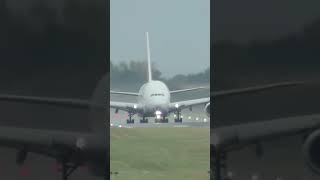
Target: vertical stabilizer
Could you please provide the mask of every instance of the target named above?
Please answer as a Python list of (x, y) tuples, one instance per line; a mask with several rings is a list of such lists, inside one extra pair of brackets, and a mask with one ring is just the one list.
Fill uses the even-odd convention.
[(149, 82), (152, 81), (152, 74), (151, 65), (150, 54), (149, 39), (149, 35), (147, 31), (146, 34), (147, 48), (147, 59), (148, 63), (147, 61), (148, 67), (148, 80)]

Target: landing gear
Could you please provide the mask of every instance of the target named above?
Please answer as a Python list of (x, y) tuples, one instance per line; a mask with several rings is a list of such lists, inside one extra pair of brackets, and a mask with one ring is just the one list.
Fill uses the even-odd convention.
[(26, 148), (23, 148), (17, 152), (16, 161), (16, 162), (18, 165), (22, 165), (25, 161), (27, 157), (28, 152)]
[(167, 119), (164, 115), (164, 117), (160, 119), (157, 118), (155, 119), (155, 123), (168, 123), (169, 122), (168, 117)]
[(134, 114), (130, 112), (128, 114), (129, 118), (127, 120), (127, 124), (133, 124), (134, 123), (134, 119), (132, 119), (132, 117)]
[(129, 120), (131, 119), (127, 119), (127, 124), (134, 124), (134, 119)]
[(162, 121), (164, 122), (162, 123), (168, 123), (168, 121), (169, 123), (168, 118), (163, 117)]
[(70, 161), (71, 158), (76, 157), (77, 157), (79, 152), (76, 150), (77, 151), (72, 151), (65, 154), (64, 154), (62, 158), (58, 158), (57, 161), (60, 165), (61, 163), (61, 168), (58, 169), (59, 172), (61, 172), (62, 178), (62, 180), (68, 180), (68, 178), (78, 167), (82, 165), (81, 160), (76, 162), (74, 162)]
[(62, 170), (61, 168), (62, 174), (62, 180), (68, 180), (68, 178), (79, 166), (79, 164), (69, 164), (66, 162), (62, 162)]
[(144, 119), (140, 119), (140, 123), (148, 123), (148, 119), (144, 117), (142, 118)]
[(210, 175), (211, 176), (210, 179), (217, 180), (230, 180), (227, 173), (227, 166), (226, 164), (227, 156), (226, 152), (221, 152), (215, 147), (211, 146), (211, 149), (213, 156), (211, 156), (211, 162), (213, 169), (209, 172), (211, 172)]
[(175, 123), (182, 123), (181, 112), (178, 108), (175, 113), (175, 120), (174, 118)]

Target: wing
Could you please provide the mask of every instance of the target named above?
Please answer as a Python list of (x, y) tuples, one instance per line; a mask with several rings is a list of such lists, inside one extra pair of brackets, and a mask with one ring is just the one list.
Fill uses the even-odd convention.
[(110, 91), (110, 94), (115, 94), (124, 95), (135, 96), (139, 96), (139, 93), (127, 92), (122, 92), (114, 91)]
[[(228, 96), (237, 94), (241, 94), (259, 92), (266, 90), (269, 90), (275, 88), (283, 87), (300, 85), (305, 83), (307, 82), (301, 81), (298, 81), (294, 82), (288, 82), (276, 83), (258, 86), (250, 87), (246, 88), (234, 89), (229, 90), (217, 91), (213, 92), (211, 96), (215, 97)], [(194, 105), (205, 104), (209, 103), (210, 102), (210, 98), (200, 98), (202, 99), (189, 100), (185, 101), (181, 101), (173, 103), (170, 104), (170, 110), (172, 111), (176, 108), (177, 104), (180, 109), (181, 109), (189, 107)], [(186, 89), (184, 90), (171, 91), (171, 93), (177, 93), (181, 92), (190, 91), (198, 89), (205, 89), (208, 87), (199, 87), (197, 88)]]
[(12, 95), (4, 94), (0, 94), (0, 100), (3, 101), (7, 101), (24, 103), (41, 104), (54, 105), (61, 106), (65, 106), (79, 108), (87, 108), (90, 106), (89, 102), (85, 100), (75, 99), (68, 99), (58, 98), (42, 97), (26, 96)]
[(136, 104), (133, 103), (121, 102), (110, 101), (110, 108), (118, 109), (121, 110), (126, 111), (130, 111), (131, 109), (131, 111), (138, 108)]
[[(80, 163), (93, 162), (100, 162), (104, 157), (106, 151), (106, 147), (107, 139), (103, 136), (99, 134), (95, 134), (75, 133), (71, 132), (55, 131), (32, 129), (25, 128), (5, 127), (0, 127), (0, 147), (7, 147), (16, 149), (23, 154), (27, 155), (27, 153), (35, 153), (51, 157), (58, 160), (66, 160), (71, 163), (79, 160), (83, 161)], [(17, 156), (17, 163), (23, 163), (26, 157), (21, 157), (20, 152)], [(71, 156), (75, 159), (63, 159)]]
[(277, 119), (269, 121), (251, 123), (231, 126), (212, 129), (211, 134), (211, 145), (224, 151), (230, 151), (252, 144), (259, 142), (273, 139), (282, 136), (287, 136), (291, 135), (307, 133), (311, 131), (320, 127), (320, 114), (313, 114), (315, 115), (301, 116)]
[(251, 87), (246, 88), (234, 89), (229, 90), (217, 91), (213, 92), (213, 97), (228, 96), (237, 94), (241, 94), (257, 92), (263, 91), (265, 90), (269, 90), (275, 88), (283, 87), (292, 86), (300, 85), (306, 83), (301, 81), (302, 82), (296, 81), (298, 82), (288, 82), (276, 83), (264, 85)]
[(208, 104), (206, 103), (210, 102), (210, 97), (206, 97), (208, 98), (203, 98), (191, 100), (181, 101), (170, 103), (170, 109), (172, 110), (178, 107), (178, 108), (183, 109), (191, 106), (203, 104)]
[(197, 90), (204, 89), (209, 89), (209, 87), (198, 87), (194, 88), (186, 89), (178, 90), (170, 91), (171, 94), (184, 92)]

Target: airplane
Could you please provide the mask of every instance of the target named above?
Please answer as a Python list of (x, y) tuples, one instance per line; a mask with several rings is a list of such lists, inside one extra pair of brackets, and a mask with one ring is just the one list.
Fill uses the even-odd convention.
[[(38, 129), (0, 126), (0, 147), (5, 147), (18, 150), (16, 156), (16, 163), (21, 166), (25, 161), (29, 153), (34, 153), (55, 159), (62, 165), (61, 174), (63, 180), (67, 180), (74, 171), (79, 167), (87, 164), (90, 174), (99, 177), (107, 176), (109, 174), (106, 171), (109, 163), (107, 152), (109, 145), (108, 132), (104, 131), (96, 131), (91, 133), (51, 130), (43, 130)], [(27, 96), (0, 94), (0, 101), (30, 104), (40, 104), (71, 108), (78, 108), (83, 109), (94, 108), (94, 114), (107, 113), (107, 102), (100, 103), (95, 101), (91, 102), (86, 100), (43, 97)], [(247, 133), (246, 136), (233, 138), (245, 131), (248, 127), (243, 129), (239, 127), (235, 130), (240, 132), (234, 134), (234, 130), (232, 126), (228, 136), (224, 132), (229, 130), (219, 130), (211, 131), (211, 146), (216, 147), (219, 152), (231, 142), (237, 142), (241, 137), (244, 140), (252, 140), (253, 136), (258, 137), (274, 132), (276, 135), (281, 133), (285, 134), (289, 132), (287, 125), (294, 123), (283, 122), (281, 128), (269, 132), (261, 131), (257, 132), (250, 125), (251, 131), (255, 133), (251, 135)], [(275, 84), (265, 85), (240, 89), (227, 90), (214, 92), (214, 97), (221, 96), (227, 96), (248, 93), (253, 93), (275, 88), (287, 86), (295, 86), (301, 84), (296, 82)], [(320, 123), (313, 121), (298, 121), (295, 129), (293, 126), (290, 132), (299, 132), (308, 128), (316, 128)], [(106, 77), (100, 81), (94, 93), (93, 99), (99, 100), (103, 99), (101, 92), (105, 92), (107, 76), (103, 76)], [(315, 137), (314, 134), (311, 138)]]
[[(251, 122), (243, 124), (220, 127), (213, 127), (210, 132), (211, 168), (211, 179), (216, 180), (221, 180), (228, 179), (227, 171), (227, 162), (228, 153), (239, 150), (246, 147), (251, 146), (255, 147), (256, 155), (259, 156), (263, 155), (263, 148), (261, 144), (263, 142), (270, 141), (277, 138), (295, 135), (301, 135), (303, 139), (302, 156), (306, 162), (306, 164), (315, 174), (320, 175), (319, 143), (320, 137), (320, 114), (308, 114), (310, 115), (293, 116), (274, 119), (266, 121)], [(300, 82), (279, 84), (278, 83), (265, 88), (270, 90), (270, 87), (295, 86), (310, 83), (316, 83), (314, 82), (304, 82)], [(223, 96), (228, 97), (231, 95), (235, 95), (241, 91), (237, 91), (231, 90), (216, 94), (218, 96)], [(254, 91), (258, 92), (262, 89), (256, 88)], [(241, 92), (250, 92), (248, 87), (246, 90)]]
[(128, 112), (129, 119), (127, 119), (127, 124), (134, 123), (134, 119), (132, 119), (133, 114), (138, 114), (138, 116), (142, 118), (139, 123), (148, 123), (148, 119), (145, 117), (155, 117), (155, 122), (164, 123), (168, 123), (168, 119), (166, 118), (169, 114), (173, 112), (175, 113), (175, 118), (174, 120), (177, 124), (182, 122), (181, 110), (185, 108), (192, 110), (192, 106), (198, 105), (205, 104), (209, 105), (210, 101), (210, 97), (197, 99), (174, 102), (170, 102), (170, 96), (173, 94), (190, 91), (209, 88), (207, 87), (200, 87), (185, 89), (170, 91), (166, 84), (161, 81), (155, 80), (152, 79), (152, 75), (150, 55), (149, 38), (148, 32), (146, 32), (147, 54), (148, 76), (148, 82), (142, 85), (138, 93), (130, 92), (124, 92), (110, 91), (110, 94), (116, 94), (134, 96), (138, 97), (138, 103), (118, 102), (110, 101), (110, 107), (114, 109), (117, 114), (119, 110), (122, 110)]
[[(7, 147), (17, 149), (16, 162), (18, 165), (22, 165), (25, 161), (29, 153), (34, 153), (50, 157), (56, 159), (58, 163), (62, 165), (61, 173), (62, 177), (62, 180), (67, 180), (74, 170), (83, 165), (87, 165), (90, 173), (95, 176), (101, 177), (106, 175), (107, 159), (107, 148), (109, 144), (107, 137), (106, 131), (102, 132), (102, 131), (90, 133), (61, 131), (53, 130), (44, 130), (27, 128), (9, 127), (0, 126), (0, 147)], [(73, 99), (62, 99), (43, 97), (22, 96), (12, 95), (6, 95), (2, 94), (0, 97), (0, 101), (5, 101), (30, 104), (41, 104), (71, 108), (83, 108), (87, 109), (91, 106), (89, 102), (90, 101)], [(100, 107), (100, 110), (106, 111), (106, 104), (104, 107)]]

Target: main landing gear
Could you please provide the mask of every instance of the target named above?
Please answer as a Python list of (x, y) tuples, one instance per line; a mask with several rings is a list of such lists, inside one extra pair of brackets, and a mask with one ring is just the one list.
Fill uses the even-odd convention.
[(230, 180), (230, 177), (228, 177), (226, 161), (227, 161), (227, 153), (225, 152), (219, 151), (216, 147), (212, 146), (211, 147), (211, 152), (213, 155), (212, 157), (211, 155), (211, 160), (212, 168), (210, 172), (210, 179), (217, 180)]
[[(61, 164), (61, 167), (58, 168), (58, 171), (61, 172), (62, 178), (62, 180), (68, 180), (69, 176), (79, 167), (84, 164), (80, 162), (82, 162), (83, 161), (79, 158), (80, 152), (81, 151), (76, 150), (67, 152), (61, 156), (62, 157), (56, 159), (59, 164)], [(79, 160), (77, 160), (76, 162), (70, 160), (74, 158)]]
[(140, 123), (148, 123), (148, 119), (144, 117), (141, 119), (140, 118)]
[(175, 123), (182, 123), (181, 112), (181, 110), (177, 109), (175, 113), (175, 120), (174, 118)]
[(132, 116), (135, 114), (130, 112), (128, 114), (129, 119), (128, 117), (127, 122), (127, 124), (133, 124), (134, 123), (134, 119), (132, 119)]
[(80, 164), (69, 164), (66, 162), (62, 162), (62, 170), (61, 168), (62, 176), (62, 180), (68, 180), (68, 177), (78, 168)]

